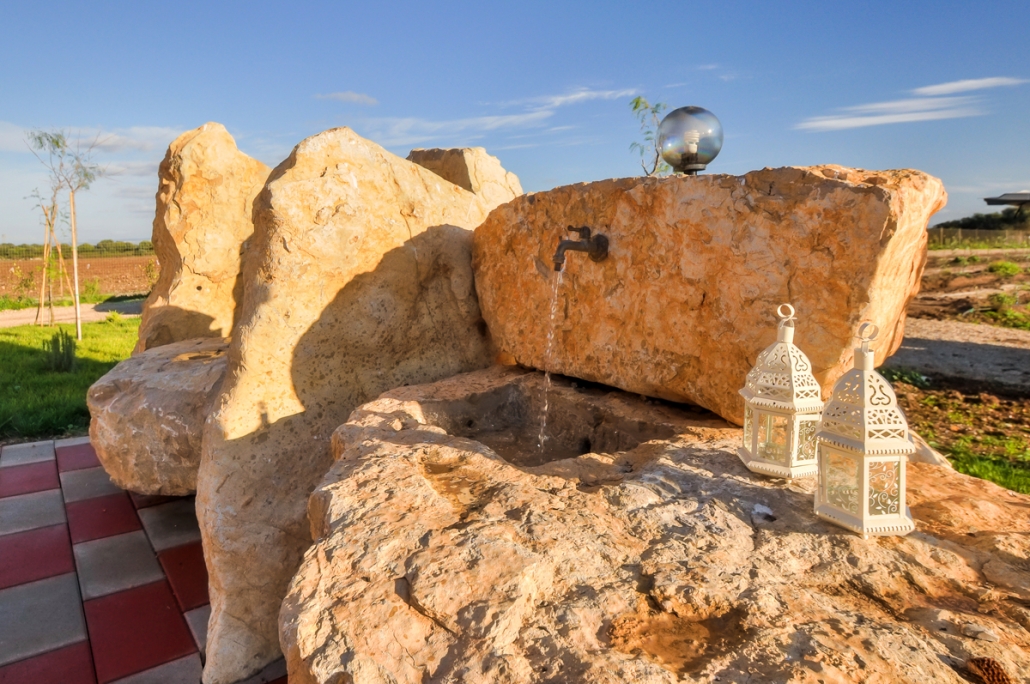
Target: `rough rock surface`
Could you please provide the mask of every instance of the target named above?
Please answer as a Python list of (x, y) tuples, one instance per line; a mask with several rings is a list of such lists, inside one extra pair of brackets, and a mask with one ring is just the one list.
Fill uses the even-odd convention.
[(172, 343), (139, 353), (120, 363), (91, 386), (87, 395), (87, 404), (91, 415), (90, 438), (101, 462), (113, 481), (122, 488), (143, 494), (179, 496), (195, 493), (201, 454), (201, 440), (204, 423), (222, 381), (226, 367), (228, 341), (220, 338), (202, 338)]
[(242, 244), (253, 234), (252, 203), (271, 171), (267, 166), (239, 151), (232, 137), (221, 124), (209, 123), (181, 135), (171, 144), (159, 169), (159, 186), (152, 238), (160, 266), (160, 276), (144, 306), (136, 352), (181, 340), (202, 337), (229, 337), (232, 326), (239, 292), (237, 282), (241, 267)]
[[(734, 453), (741, 431), (673, 413), (675, 409), (617, 393), (589, 400), (600, 423), (649, 415), (656, 425), (680, 425), (680, 432), (607, 455), (591, 453), (534, 467), (514, 467), (481, 442), (444, 431), (480, 424), (485, 442), (507, 443), (497, 433), (499, 413), (518, 416), (517, 403), (505, 409), (503, 384), (542, 388), (543, 380), (491, 369), (429, 386), (400, 388), (357, 410), (333, 437), (337, 461), (310, 500), (311, 531), (318, 539), (293, 580), (279, 619), (291, 684), (350, 682), (355, 684), (593, 682), (964, 682), (959, 673), (972, 657), (992, 657), (1014, 678), (1030, 671), (1030, 537), (1030, 498), (938, 466), (909, 465), (909, 500), (918, 530), (908, 536), (864, 539), (821, 521), (812, 512), (812, 480), (792, 483), (751, 474)], [(560, 383), (550, 394), (555, 419), (577, 403), (565, 396), (576, 391)], [(540, 417), (529, 412), (523, 418), (535, 428)]]
[[(738, 424), (743, 421), (743, 404), (737, 392), (759, 353), (775, 339), (775, 309), (781, 302), (792, 302), (799, 315), (796, 342), (807, 355), (826, 394), (851, 363), (855, 332), (862, 320), (873, 320), (881, 329), (876, 356), (878, 364), (902, 342), (906, 303), (917, 293), (926, 256), (926, 227), (929, 217), (944, 205), (946, 196), (940, 180), (914, 170), (869, 172), (828, 165), (824, 167), (764, 169), (741, 176), (711, 175), (610, 180), (570, 186), (519, 197), (496, 210), (476, 231), (474, 253), (476, 284), (485, 320), (500, 350), (524, 365), (590, 380), (655, 397), (699, 404)], [(581, 253), (569, 252), (551, 321), (556, 278), (552, 258), (569, 225), (590, 227), (610, 238), (608, 259), (597, 264)], [(554, 327), (553, 343), (548, 353), (548, 333)]]
[(524, 193), (516, 175), (505, 170), (498, 159), (488, 154), (484, 148), (478, 148), (422, 149), (415, 149), (410, 152), (407, 159), (431, 171), (462, 188), (476, 194), (492, 206), (498, 206)]
[(212, 598), (204, 683), (221, 684), (244, 678), (280, 655), (276, 616), (289, 581), (311, 541), (306, 516), (306, 498), (332, 463), (328, 438), (355, 407), (392, 387), (431, 381), (488, 365), (493, 356), (475, 297), (471, 266), (471, 229), (480, 224), (492, 206), (479, 197), (341, 127), (303, 140), (273, 172), (255, 203), (255, 234), (244, 267), (243, 309), (230, 346), (227, 377), (218, 406), (205, 429), (197, 502)]

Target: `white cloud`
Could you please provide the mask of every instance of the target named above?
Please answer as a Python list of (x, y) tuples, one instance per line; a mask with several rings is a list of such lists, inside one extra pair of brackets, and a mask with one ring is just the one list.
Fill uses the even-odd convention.
[(370, 130), (368, 136), (386, 146), (401, 146), (429, 142), (461, 135), (467, 140), (481, 137), (481, 133), (508, 128), (516, 128), (536, 125), (554, 115), (553, 110), (539, 110), (520, 114), (475, 117), (451, 120), (434, 121), (412, 117), (406, 118), (381, 118), (367, 121)]
[(928, 98), (924, 97), (866, 104), (841, 109), (840, 114), (812, 117), (796, 125), (795, 129), (815, 131), (826, 131), (850, 129), (871, 126), (968, 117), (980, 115), (985, 113), (975, 106), (977, 99), (970, 97), (940, 98)]
[(917, 88), (912, 91), (914, 95), (925, 96), (939, 96), (998, 87), (1021, 85), (1028, 80), (1008, 77), (990, 77), (988, 78), (961, 80)]
[(25, 140), (26, 131), (17, 125), (4, 121), (0, 121), (0, 151), (9, 152), (28, 152), (29, 148)]
[(371, 106), (378, 105), (378, 100), (368, 95), (351, 91), (344, 91), (325, 94), (315, 94), (316, 99), (334, 100), (338, 101)]
[(795, 129), (815, 131), (840, 130), (871, 126), (969, 117), (982, 115), (987, 112), (977, 106), (979, 99), (973, 96), (943, 97), (948, 95), (1005, 86), (1018, 85), (1029, 81), (1007, 77), (992, 77), (956, 81), (917, 88), (911, 91), (916, 97), (854, 106), (839, 109), (840, 114), (812, 117), (796, 125)]
[(587, 88), (579, 88), (568, 93), (560, 95), (552, 95), (529, 98), (502, 103), (502, 106), (510, 106), (527, 105), (537, 109), (552, 109), (593, 100), (610, 100), (633, 96), (638, 93), (638, 89), (600, 90), (594, 90)]
[(184, 131), (178, 128), (137, 126), (123, 129), (116, 129), (109, 131), (85, 129), (72, 133), (79, 136), (85, 145), (95, 139), (97, 148), (106, 152), (117, 152), (132, 150), (145, 152), (153, 150), (163, 150)]
[(156, 178), (158, 173), (159, 161), (118, 161), (105, 166), (105, 175), (109, 176), (124, 177), (137, 177)]
[[(509, 129), (538, 128), (553, 117), (559, 108), (596, 100), (610, 100), (631, 96), (637, 93), (636, 89), (600, 90), (581, 88), (565, 94), (544, 96), (503, 103), (502, 106), (522, 106), (527, 110), (522, 113), (473, 117), (449, 120), (433, 121), (414, 117), (402, 118), (379, 118), (366, 120), (364, 134), (386, 146), (400, 146), (438, 142), (449, 144), (465, 143), (482, 137), (485, 133)], [(549, 130), (565, 130), (572, 127), (558, 126)]]

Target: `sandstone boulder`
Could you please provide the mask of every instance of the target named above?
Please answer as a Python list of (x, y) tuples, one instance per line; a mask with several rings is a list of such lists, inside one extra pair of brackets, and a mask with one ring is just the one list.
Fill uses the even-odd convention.
[[(881, 363), (902, 341), (906, 303), (917, 293), (926, 256), (926, 227), (929, 217), (944, 205), (946, 195), (940, 180), (917, 171), (864, 171), (827, 165), (823, 167), (766, 169), (741, 176), (711, 175), (610, 180), (570, 186), (519, 197), (497, 209), (476, 231), (474, 253), (476, 285), (485, 320), (499, 349), (519, 363), (670, 400), (696, 403), (740, 424), (744, 406), (737, 392), (758, 354), (775, 339), (775, 308), (790, 301), (799, 313), (796, 341), (811, 361), (826, 395), (834, 382), (851, 364), (854, 336), (861, 321), (870, 319), (881, 328), (876, 360)], [(551, 316), (556, 284), (552, 258), (569, 225), (590, 227), (609, 238), (609, 258), (596, 264), (581, 253), (569, 252)]]
[(332, 463), (328, 438), (355, 407), (392, 387), (431, 381), (487, 365), (493, 357), (474, 291), (471, 266), (471, 232), (493, 207), (489, 202), (341, 127), (303, 140), (273, 172), (256, 202), (255, 235), (243, 268), (243, 305), (230, 347), (227, 378), (217, 407), (206, 428), (196, 503), (210, 579), (211, 605), (204, 683), (219, 684), (240, 680), (280, 655), (276, 616), (289, 581), (309, 543), (306, 498)]
[(120, 487), (142, 494), (180, 496), (195, 493), (200, 460), (203, 425), (225, 374), (228, 342), (220, 338), (202, 338), (172, 343), (139, 353), (120, 363), (90, 387), (86, 398), (91, 417), (90, 438), (100, 460), (112, 480)]
[[(812, 512), (812, 481), (788, 482), (751, 474), (734, 454), (741, 432), (719, 421), (662, 404), (558, 381), (548, 394), (554, 443), (542, 452), (518, 435), (537, 432), (546, 383), (540, 375), (491, 369), (426, 386), (396, 389), (355, 411), (332, 439), (337, 461), (311, 497), (310, 515), (315, 544), (308, 550), (281, 609), (280, 626), (291, 683), (462, 683), (523, 684), (559, 682), (962, 682), (963, 664), (976, 657), (991, 657), (1012, 676), (1030, 671), (1030, 613), (1021, 602), (1030, 580), (1030, 498), (935, 465), (910, 465), (909, 498), (919, 529), (907, 537), (860, 538), (817, 519)], [(580, 456), (560, 459), (568, 445), (585, 438)], [(543, 463), (515, 467), (519, 455)]]
[(181, 135), (171, 144), (159, 169), (159, 186), (153, 230), (153, 243), (160, 265), (160, 277), (143, 307), (137, 352), (171, 342), (201, 337), (228, 337), (233, 324), (239, 291), (238, 286), (242, 245), (253, 234), (252, 203), (271, 171), (267, 166), (239, 151), (232, 137), (221, 124), (209, 123)]
[(433, 172), (458, 186), (476, 194), (492, 206), (498, 206), (524, 193), (516, 175), (505, 170), (497, 158), (488, 154), (484, 148), (477, 148), (423, 149), (413, 149), (409, 154), (407, 159)]

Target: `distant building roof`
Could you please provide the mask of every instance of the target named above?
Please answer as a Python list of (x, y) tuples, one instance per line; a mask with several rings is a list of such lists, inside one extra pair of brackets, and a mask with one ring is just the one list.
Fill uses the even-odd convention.
[(997, 197), (983, 198), (987, 205), (1008, 205), (1020, 207), (1025, 204), (1030, 204), (1030, 191), (1025, 192), (1009, 193), (1003, 194)]

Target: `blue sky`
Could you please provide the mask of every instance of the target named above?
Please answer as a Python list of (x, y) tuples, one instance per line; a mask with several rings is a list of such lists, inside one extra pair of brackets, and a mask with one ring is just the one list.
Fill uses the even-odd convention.
[(519, 176), (526, 191), (641, 172), (638, 157), (628, 146), (640, 135), (627, 103), (635, 93), (673, 106), (702, 105), (719, 115), (727, 137), (709, 172), (740, 174), (761, 167), (831, 163), (875, 169), (911, 167), (943, 178), (951, 199), (935, 222), (987, 210), (981, 197), (1030, 188), (1030, 2), (709, 3), (679, 2), (518, 2), (154, 3), (126, 2), (56, 3), (7, 1), (0, 10), (0, 241), (40, 242), (41, 222), (27, 195), (47, 184), (41, 168), (22, 143), (26, 129), (62, 128), (107, 140), (96, 156), (111, 174), (78, 198), (81, 240), (150, 238), (157, 165), (175, 135), (210, 120), (224, 123), (244, 151), (275, 167), (302, 138), (344, 124), (403, 157), (411, 147), (483, 146)]

